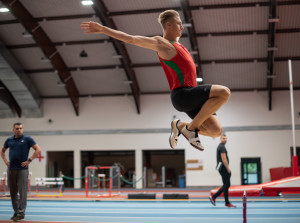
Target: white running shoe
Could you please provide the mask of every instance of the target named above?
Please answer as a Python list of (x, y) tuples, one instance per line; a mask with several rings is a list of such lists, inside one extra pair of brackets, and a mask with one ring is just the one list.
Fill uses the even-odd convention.
[(187, 126), (185, 126), (182, 130), (181, 132), (183, 135), (189, 142), (193, 147), (201, 151), (205, 150), (204, 149), (203, 145), (202, 145), (198, 136), (197, 130), (191, 130), (187, 129)]
[(179, 135), (181, 134), (179, 129), (178, 125), (180, 121), (179, 119), (176, 119), (171, 122), (171, 134), (169, 138), (170, 147), (173, 149), (176, 148), (178, 140)]

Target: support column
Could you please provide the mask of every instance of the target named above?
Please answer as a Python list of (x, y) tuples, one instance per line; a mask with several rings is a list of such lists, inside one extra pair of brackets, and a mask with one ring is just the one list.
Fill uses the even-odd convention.
[[(143, 164), (142, 150), (138, 150), (140, 149), (136, 150), (135, 151), (135, 166), (136, 180), (140, 179), (143, 175), (143, 166), (142, 162)], [(136, 185), (136, 189), (142, 189), (143, 187), (143, 180), (140, 180)]]
[[(81, 158), (80, 154), (81, 154), (80, 150), (75, 150), (74, 153), (74, 178), (78, 178), (81, 177)], [(81, 180), (75, 180), (74, 183), (74, 188), (76, 189), (80, 189), (81, 187)]]

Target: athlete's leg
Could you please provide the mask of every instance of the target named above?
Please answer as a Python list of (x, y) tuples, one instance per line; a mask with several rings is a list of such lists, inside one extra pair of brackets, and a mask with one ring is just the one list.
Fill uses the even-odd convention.
[(208, 100), (206, 101), (201, 109), (194, 119), (189, 123), (188, 128), (188, 129), (192, 130), (197, 129), (201, 129), (201, 127), (207, 119), (213, 115), (217, 110), (229, 100), (230, 96), (230, 91), (227, 87), (219, 85), (212, 85), (210, 92), (210, 95)]
[(200, 131), (198, 133), (205, 136), (215, 137), (219, 137), (222, 133), (223, 129), (222, 130), (222, 126), (217, 116), (215, 115), (213, 115), (207, 119), (200, 127), (199, 129)]

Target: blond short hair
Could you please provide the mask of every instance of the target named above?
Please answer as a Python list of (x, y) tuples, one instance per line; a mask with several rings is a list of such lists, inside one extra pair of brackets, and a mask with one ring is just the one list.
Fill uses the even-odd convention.
[(178, 12), (174, 10), (167, 10), (163, 12), (159, 15), (158, 20), (158, 22), (161, 24), (164, 29), (165, 29), (166, 22), (170, 19), (176, 17), (180, 17)]

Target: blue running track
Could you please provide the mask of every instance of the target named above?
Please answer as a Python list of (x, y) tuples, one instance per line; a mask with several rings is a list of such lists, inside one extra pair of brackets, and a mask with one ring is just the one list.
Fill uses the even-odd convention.
[[(217, 202), (217, 206), (213, 206), (207, 201), (127, 201), (37, 201), (28, 200), (28, 203), (25, 220), (32, 222), (90, 222), (113, 223), (206, 223), (243, 223), (242, 208), (242, 202), (234, 202), (237, 208), (231, 209), (224, 207), (224, 202)], [(300, 223), (300, 202), (280, 202), (282, 201), (270, 202), (261, 201), (257, 202), (248, 202), (247, 215), (247, 223)], [(7, 222), (13, 214), (12, 208), (10, 200), (0, 200), (0, 222)]]

